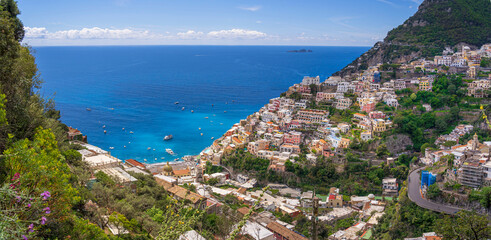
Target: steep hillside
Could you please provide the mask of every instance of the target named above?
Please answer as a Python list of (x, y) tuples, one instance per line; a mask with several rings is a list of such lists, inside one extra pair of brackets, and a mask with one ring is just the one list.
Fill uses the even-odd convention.
[(460, 43), (464, 43), (474, 47), (478, 47), (486, 43), (491, 42), (491, 1), (487, 0), (424, 0), (416, 13), (402, 24), (389, 32), (383, 42), (376, 43), (374, 47), (337, 73), (335, 75), (345, 75), (356, 71), (365, 69), (369, 66), (374, 64), (386, 62), (405, 62), (420, 57), (430, 57), (440, 53), (446, 47), (453, 47)]

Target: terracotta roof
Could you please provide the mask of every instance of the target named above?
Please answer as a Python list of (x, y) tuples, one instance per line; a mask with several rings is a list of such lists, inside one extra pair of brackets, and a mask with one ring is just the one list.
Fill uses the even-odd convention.
[(245, 215), (249, 212), (249, 208), (245, 207), (243, 207), (236, 210), (243, 215)]
[(336, 199), (336, 195), (332, 194), (328, 196), (330, 197), (327, 199), (332, 200)]
[(190, 170), (188, 169), (184, 169), (180, 170), (173, 170), (174, 175), (177, 176), (188, 175), (190, 174)]
[(137, 166), (144, 168), (145, 168), (145, 165), (133, 159), (128, 159), (124, 161), (126, 162), (124, 163), (127, 163), (131, 165), (136, 167)]
[(245, 194), (247, 189), (246, 189), (242, 187), (238, 189), (237, 192), (243, 194)]
[(273, 221), (268, 224), (267, 227), (269, 230), (284, 237), (284, 239), (293, 240), (309, 240), (299, 234), (292, 231), (283, 226), (277, 222)]

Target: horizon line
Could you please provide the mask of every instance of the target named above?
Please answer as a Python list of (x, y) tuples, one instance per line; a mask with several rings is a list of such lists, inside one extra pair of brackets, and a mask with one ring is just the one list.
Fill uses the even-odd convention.
[(257, 46), (280, 47), (373, 47), (368, 45), (367, 46), (351, 45), (352, 46), (346, 45), (279, 45), (257, 44), (246, 44), (248, 45), (242, 44), (237, 45), (229, 44), (120, 44), (108, 45), (104, 44), (86, 45), (35, 45), (24, 43), (21, 44), (31, 47), (114, 47), (118, 46), (133, 47), (157, 46), (225, 46), (223, 47), (229, 46), (233, 47), (244, 46), (244, 47), (251, 46)]

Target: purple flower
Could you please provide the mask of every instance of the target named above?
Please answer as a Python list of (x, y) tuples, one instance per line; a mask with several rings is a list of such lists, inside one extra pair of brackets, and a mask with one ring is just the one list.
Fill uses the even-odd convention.
[(43, 216), (42, 218), (41, 216), (41, 223), (40, 221), (41, 225), (44, 225), (45, 224), (47, 219)]
[(41, 195), (43, 198), (43, 200), (47, 200), (50, 196), (51, 198), (50, 192), (48, 191), (46, 191), (41, 194)]
[(30, 202), (28, 205), (27, 203), (27, 207), (30, 208), (31, 206)]
[(51, 212), (49, 207), (47, 207), (42, 210), (45, 211), (46, 214), (52, 213)]
[(21, 197), (19, 196), (14, 197), (16, 198), (17, 202), (20, 202), (21, 201)]
[(28, 228), (28, 232), (33, 232), (34, 230), (33, 231), (34, 225), (31, 223)]
[(22, 235), (22, 237), (24, 240), (28, 240), (28, 238), (24, 235)]

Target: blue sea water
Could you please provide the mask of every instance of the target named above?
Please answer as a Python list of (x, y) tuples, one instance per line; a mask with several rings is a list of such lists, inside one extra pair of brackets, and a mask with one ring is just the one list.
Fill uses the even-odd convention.
[[(146, 159), (148, 163), (167, 161), (186, 155), (195, 155), (212, 143), (211, 137), (218, 138), (235, 123), (261, 108), (269, 99), (278, 96), (293, 84), (301, 81), (304, 76), (320, 76), (322, 80), (349, 63), (368, 49), (368, 47), (305, 47), (312, 50), (312, 53), (287, 53), (288, 50), (300, 49), (304, 47), (272, 46), (105, 46), (103, 47), (34, 47), (36, 59), (44, 84), (41, 93), (46, 97), (55, 99), (57, 108), (61, 111), (62, 121), (69, 126), (77, 128), (87, 135), (90, 143), (109, 151), (115, 156), (121, 159), (131, 158), (142, 161)], [(174, 157), (165, 152), (166, 147), (173, 149), (178, 155)], [(169, 141), (163, 141), (163, 136), (171, 134), (175, 137)]]

